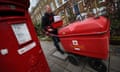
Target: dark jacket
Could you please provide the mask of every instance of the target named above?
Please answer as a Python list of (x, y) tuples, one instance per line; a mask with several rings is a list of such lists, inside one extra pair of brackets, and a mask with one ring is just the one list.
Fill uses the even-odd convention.
[(52, 28), (53, 30), (53, 31), (49, 33), (57, 34), (57, 29), (54, 29), (51, 25), (54, 21), (54, 17), (53, 19), (54, 15), (52, 12), (51, 14), (45, 13), (43, 17), (42, 18), (42, 29), (43, 31), (47, 31), (48, 26)]

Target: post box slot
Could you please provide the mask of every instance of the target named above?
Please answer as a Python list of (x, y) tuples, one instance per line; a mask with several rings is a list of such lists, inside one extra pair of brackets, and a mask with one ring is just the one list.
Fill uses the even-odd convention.
[(24, 12), (12, 11), (1, 11), (0, 13), (0, 17), (11, 16), (25, 16), (25, 13)]
[(29, 6), (29, 2), (28, 2), (25, 0), (19, 0), (21, 1), (17, 0), (17, 2), (15, 1), (9, 0), (11, 1), (7, 0), (9, 1), (5, 0), (1, 0), (0, 3), (0, 5), (4, 4), (4, 5), (8, 4), (6, 5), (12, 5), (10, 4), (23, 7), (27, 9)]

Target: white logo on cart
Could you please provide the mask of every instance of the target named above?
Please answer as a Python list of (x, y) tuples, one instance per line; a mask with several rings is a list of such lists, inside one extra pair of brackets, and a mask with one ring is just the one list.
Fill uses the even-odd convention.
[(78, 41), (76, 40), (72, 40), (72, 44), (74, 45), (78, 45)]
[(80, 48), (74, 48), (74, 50), (80, 51)]

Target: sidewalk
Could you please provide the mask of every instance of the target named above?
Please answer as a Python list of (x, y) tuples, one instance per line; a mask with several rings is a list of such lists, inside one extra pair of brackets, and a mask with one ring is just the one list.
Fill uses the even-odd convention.
[[(68, 60), (66, 60), (67, 56), (68, 55), (61, 55), (57, 50), (56, 52), (56, 48), (54, 46), (52, 41), (40, 41), (41, 45), (42, 48), (45, 55), (50, 68), (51, 72), (81, 72), (82, 69), (84, 70), (82, 72), (97, 72), (92, 69), (87, 65), (86, 65), (84, 69), (83, 67), (84, 63), (82, 61), (80, 66), (75, 66), (68, 62)], [(110, 46), (111, 50), (109, 51), (113, 52), (111, 54), (111, 67), (110, 72), (120, 72), (120, 54), (119, 56), (120, 52), (116, 54), (115, 52), (115, 48), (119, 47), (118, 48), (120, 49), (120, 46), (114, 46)], [(107, 60), (106, 63), (108, 63)], [(114, 53), (113, 51), (114, 49)]]

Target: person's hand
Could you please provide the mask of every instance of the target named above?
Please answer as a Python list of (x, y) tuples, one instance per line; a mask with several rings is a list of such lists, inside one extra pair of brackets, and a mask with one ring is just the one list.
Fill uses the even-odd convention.
[(50, 32), (54, 30), (51, 28), (48, 29), (49, 33)]
[(45, 32), (46, 35), (49, 35), (49, 32)]

